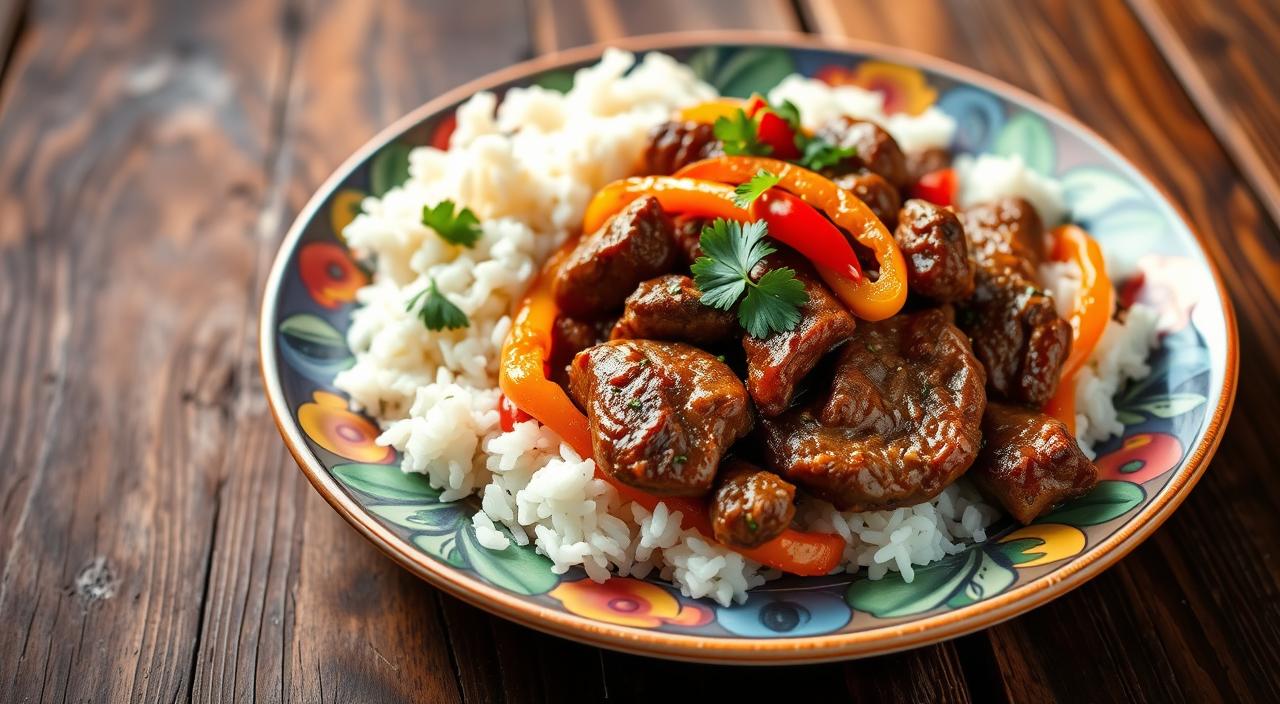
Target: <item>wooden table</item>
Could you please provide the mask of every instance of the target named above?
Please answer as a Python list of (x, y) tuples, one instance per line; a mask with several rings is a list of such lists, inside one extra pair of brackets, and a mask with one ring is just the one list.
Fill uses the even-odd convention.
[[(236, 0), (172, 2), (0, 0), (0, 665), (0, 701), (291, 700), (353, 702), (395, 701), (657, 700), (677, 685), (728, 702), (760, 701), (765, 692), (828, 691), (828, 697), (909, 701), (1280, 700), (1280, 474), (1275, 457), (1280, 419), (1280, 6), (1271, 0), (1210, 3), (1193, 0), (833, 0), (594, 2), (579, 0)], [(255, 318), (266, 269), (288, 222), (325, 175), (381, 126), (450, 86), (539, 53), (630, 34), (723, 27), (795, 30), (903, 45), (972, 66), (1033, 92), (1083, 119), (1154, 176), (1185, 209), (1225, 276), (1239, 316), (1243, 373), (1234, 418), (1206, 478), (1168, 524), (1117, 566), (1063, 599), (985, 632), (903, 654), (844, 664), (772, 670), (689, 666), (599, 651), (514, 626), (441, 594), (399, 568), (349, 528), (301, 478), (271, 423), (256, 367)]]

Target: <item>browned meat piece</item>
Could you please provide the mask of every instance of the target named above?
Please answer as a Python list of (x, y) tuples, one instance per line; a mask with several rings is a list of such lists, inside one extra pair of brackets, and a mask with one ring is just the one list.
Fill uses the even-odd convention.
[(735, 340), (741, 328), (733, 312), (721, 310), (700, 303), (701, 292), (690, 277), (677, 274), (669, 274), (643, 282), (627, 299), (623, 316), (613, 328), (610, 339), (641, 339), (683, 341), (702, 346), (728, 340)]
[(566, 316), (558, 316), (552, 329), (551, 349), (548, 359), (553, 379), (562, 384), (567, 380), (567, 366), (578, 352), (608, 339), (613, 324), (611, 320), (586, 321)]
[(722, 144), (714, 135), (713, 126), (709, 124), (693, 122), (671, 121), (656, 126), (650, 133), (649, 142), (644, 155), (643, 170), (645, 174), (668, 175), (689, 164), (702, 159), (723, 154)]
[(1022, 198), (1009, 197), (967, 208), (961, 215), (970, 246), (970, 253), (980, 267), (996, 271), (1000, 270), (1015, 271), (1032, 281), (1037, 279), (1037, 268), (1044, 258), (1044, 226), (1034, 206)]
[(933, 147), (918, 151), (906, 153), (906, 167), (909, 178), (909, 183), (913, 184), (919, 181), (921, 177), (929, 173), (950, 167), (952, 162), (952, 155), (947, 149)]
[(678, 248), (683, 255), (684, 263), (689, 266), (702, 255), (702, 251), (700, 241), (701, 233), (707, 222), (701, 218), (685, 216), (675, 218), (675, 240)]
[(884, 129), (872, 122), (842, 116), (829, 121), (817, 130), (815, 137), (837, 145), (856, 148), (856, 155), (846, 160), (839, 168), (848, 170), (867, 169), (881, 176), (897, 188), (905, 187), (910, 181), (904, 154), (894, 139)]
[(985, 394), (983, 369), (971, 352), (967, 337), (951, 323), (946, 309), (933, 309), (872, 323), (861, 322), (851, 341), (840, 352), (830, 391), (778, 418), (761, 419), (765, 461), (784, 477), (843, 510), (867, 510), (912, 505), (932, 498), (969, 468), (979, 451)]
[(742, 548), (754, 548), (777, 537), (789, 526), (794, 516), (795, 487), (773, 473), (740, 460), (728, 460), (720, 468), (710, 509), (714, 537), (722, 544)]
[(570, 367), (569, 392), (587, 412), (595, 463), (617, 480), (655, 494), (701, 496), (709, 491), (725, 450), (749, 431), (753, 423), (750, 402), (743, 384), (726, 365), (711, 354), (682, 343), (619, 339), (579, 352)]
[(850, 191), (867, 205), (870, 210), (891, 230), (896, 226), (901, 199), (900, 191), (881, 176), (870, 171), (863, 170), (835, 178), (834, 181), (837, 185)]
[(1054, 302), (1038, 286), (1037, 267), (1044, 257), (1044, 228), (1033, 206), (1021, 199), (1005, 199), (966, 210), (962, 215), (971, 255), (977, 265), (974, 294), (961, 316), (962, 327), (972, 335), (976, 354), (986, 367), (990, 388), (1002, 399), (1038, 408), (1043, 406), (1055, 392), (1063, 364), (1070, 351), (1072, 332), (1069, 323), (1058, 316)]
[(975, 463), (970, 474), (984, 491), (994, 496), (1015, 519), (1026, 525), (1059, 503), (1085, 494), (1097, 484), (1097, 469), (1083, 453), (1065, 425), (1056, 419), (1039, 412), (994, 402), (987, 406), (982, 425), (986, 444)]
[(903, 254), (907, 270), (909, 291), (944, 303), (970, 298), (974, 290), (974, 267), (968, 255), (964, 230), (955, 212), (920, 199), (913, 199), (906, 202), (899, 215), (894, 237)]
[(747, 387), (761, 414), (773, 417), (784, 412), (789, 405), (797, 383), (812, 370), (821, 358), (852, 335), (855, 325), (854, 318), (826, 287), (803, 259), (795, 255), (774, 254), (752, 272), (757, 278), (773, 268), (788, 266), (795, 270), (797, 279), (802, 281), (809, 298), (800, 308), (801, 319), (794, 329), (784, 332), (777, 332), (761, 339), (747, 335), (742, 338), (747, 361)]
[(576, 317), (598, 317), (620, 308), (626, 298), (640, 282), (675, 269), (678, 256), (673, 234), (673, 224), (655, 197), (645, 196), (634, 201), (607, 222), (596, 232), (584, 235), (557, 271), (553, 287), (554, 298), (561, 311)]

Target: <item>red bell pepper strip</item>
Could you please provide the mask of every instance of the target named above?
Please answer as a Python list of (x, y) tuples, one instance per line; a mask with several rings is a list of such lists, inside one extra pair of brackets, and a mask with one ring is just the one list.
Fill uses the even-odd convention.
[(953, 205), (956, 201), (958, 190), (958, 179), (954, 168), (945, 168), (924, 174), (919, 180), (908, 189), (909, 197), (922, 199), (934, 204), (944, 206)]
[[(592, 444), (586, 416), (582, 414), (559, 385), (547, 378), (544, 364), (550, 353), (552, 330), (558, 313), (551, 290), (554, 271), (568, 249), (562, 249), (547, 264), (522, 301), (502, 350), (499, 383), (502, 393), (518, 407), (554, 431), (582, 457), (592, 457)], [(827, 575), (841, 563), (844, 540), (833, 534), (803, 532), (788, 528), (782, 535), (759, 547), (748, 550), (735, 549), (746, 557), (771, 567), (802, 576)], [(634, 501), (652, 511), (659, 501), (665, 503), (670, 511), (682, 513), (682, 526), (695, 528), (714, 543), (706, 502), (685, 498), (653, 496), (617, 482), (597, 468), (597, 476), (613, 485), (624, 500)]]
[(1052, 261), (1074, 263), (1080, 271), (1081, 279), (1069, 322), (1074, 330), (1071, 351), (1063, 366), (1057, 391), (1045, 407), (1045, 412), (1063, 422), (1074, 434), (1075, 426), (1075, 387), (1076, 375), (1086, 364), (1110, 321), (1115, 302), (1115, 293), (1107, 274), (1101, 248), (1083, 229), (1073, 225), (1065, 225), (1052, 230), (1049, 257)]
[(675, 176), (742, 184), (763, 169), (780, 177), (778, 185), (824, 213), (839, 227), (872, 251), (879, 265), (879, 276), (873, 281), (866, 277), (856, 282), (848, 278), (846, 272), (815, 262), (818, 273), (842, 302), (858, 317), (873, 321), (886, 319), (897, 313), (906, 301), (907, 285), (905, 262), (891, 234), (865, 204), (850, 192), (817, 173), (787, 162), (770, 157), (717, 157), (696, 162), (681, 169)]
[(770, 236), (791, 246), (808, 259), (834, 271), (841, 272), (854, 283), (859, 282), (862, 276), (861, 266), (850, 244), (835, 226), (820, 213), (798, 197), (777, 188), (772, 188), (760, 195), (749, 207), (752, 217), (766, 222)]

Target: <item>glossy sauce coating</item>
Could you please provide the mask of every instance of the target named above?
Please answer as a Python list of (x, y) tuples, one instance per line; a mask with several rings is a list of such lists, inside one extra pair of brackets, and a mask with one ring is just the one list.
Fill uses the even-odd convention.
[(1097, 484), (1097, 469), (1085, 455), (1063, 423), (1042, 413), (1015, 406), (993, 402), (988, 405), (982, 425), (986, 443), (970, 474), (984, 491), (994, 496), (1013, 517), (1025, 524), (1044, 514), (1057, 504), (1088, 492)]
[(682, 343), (619, 339), (590, 348), (576, 355), (569, 372), (569, 392), (588, 416), (596, 465), (622, 482), (659, 495), (702, 496), (710, 490), (721, 459), (728, 448), (752, 428), (753, 417), (746, 389), (730, 368), (709, 353)]
[(732, 311), (725, 311), (702, 304), (699, 300), (702, 294), (690, 277), (678, 274), (667, 274), (641, 283), (625, 302), (624, 313), (612, 330), (610, 339), (644, 339), (682, 341), (697, 345), (708, 345), (735, 339), (741, 329)]
[(795, 513), (795, 486), (773, 473), (741, 460), (732, 459), (722, 463), (711, 504), (711, 518), (715, 537), (720, 543), (743, 548), (756, 547), (778, 536), (790, 525)]
[(944, 309), (933, 309), (873, 323), (862, 322), (849, 343), (840, 351), (830, 389), (806, 405), (777, 418), (761, 419), (765, 462), (787, 479), (845, 510), (869, 510), (911, 505), (931, 499), (970, 467), (981, 444), (980, 424), (985, 403), (985, 373), (972, 353), (966, 336), (951, 323)]
[(590, 318), (607, 314), (621, 307), (624, 301), (640, 282), (671, 271), (678, 260), (672, 222), (656, 199), (651, 196), (643, 196), (630, 203), (595, 232), (583, 235), (557, 272), (553, 287), (556, 304), (566, 314), (577, 317)]
[(797, 278), (803, 282), (809, 298), (800, 308), (801, 320), (792, 330), (774, 333), (762, 339), (747, 335), (743, 337), (743, 347), (746, 353), (748, 370), (747, 387), (761, 414), (765, 416), (775, 416), (785, 411), (789, 405), (798, 382), (813, 369), (824, 355), (847, 340), (854, 333), (855, 319), (824, 285), (804, 260), (793, 254), (778, 253), (769, 257), (752, 275), (758, 277), (775, 267), (788, 266), (794, 269)]

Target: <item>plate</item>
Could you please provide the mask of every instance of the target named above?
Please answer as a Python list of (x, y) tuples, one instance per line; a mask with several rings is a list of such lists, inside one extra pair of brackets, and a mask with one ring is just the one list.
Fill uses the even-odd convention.
[(1019, 154), (1031, 168), (1063, 181), (1072, 218), (1097, 237), (1115, 266), (1144, 274), (1136, 295), (1161, 311), (1162, 340), (1150, 359), (1152, 374), (1122, 390), (1117, 402), (1126, 431), (1097, 447), (1101, 482), (1093, 492), (1022, 528), (1006, 520), (990, 528), (988, 541), (920, 569), (909, 584), (895, 574), (874, 582), (860, 574), (809, 578), (786, 577), (751, 591), (746, 603), (726, 608), (706, 599), (688, 599), (663, 582), (619, 577), (598, 585), (576, 570), (557, 576), (531, 546), (494, 552), (479, 546), (468, 518), (477, 509), (470, 502), (442, 503), (423, 477), (401, 473), (395, 451), (373, 443), (379, 429), (371, 419), (351, 411), (332, 378), (354, 361), (345, 341), (356, 290), (368, 280), (339, 235), (366, 195), (385, 192), (405, 169), (409, 147), (426, 144), (446, 147), (456, 107), (477, 91), (532, 85), (564, 90), (575, 69), (596, 62), (604, 47), (585, 47), (514, 66), (446, 93), (390, 126), (347, 161), (313, 196), (285, 237), (269, 278), (260, 319), (261, 363), (270, 405), (285, 441), (309, 481), (345, 519), (400, 564), (445, 591), (486, 610), (534, 628), (595, 645), (652, 656), (722, 663), (799, 663), (859, 657), (916, 647), (986, 627), (1045, 603), (1095, 576), (1151, 534), (1186, 496), (1205, 469), (1220, 437), (1233, 400), (1237, 366), (1235, 322), (1218, 275), (1180, 213), (1147, 178), (1088, 128), (1034, 97), (971, 70), (918, 54), (862, 43), (833, 45), (799, 37), (742, 33), (660, 35), (613, 43), (640, 54), (659, 50), (690, 66), (727, 96), (764, 92), (791, 72), (883, 91), (888, 106), (914, 110), (934, 104), (957, 120), (955, 152)]

